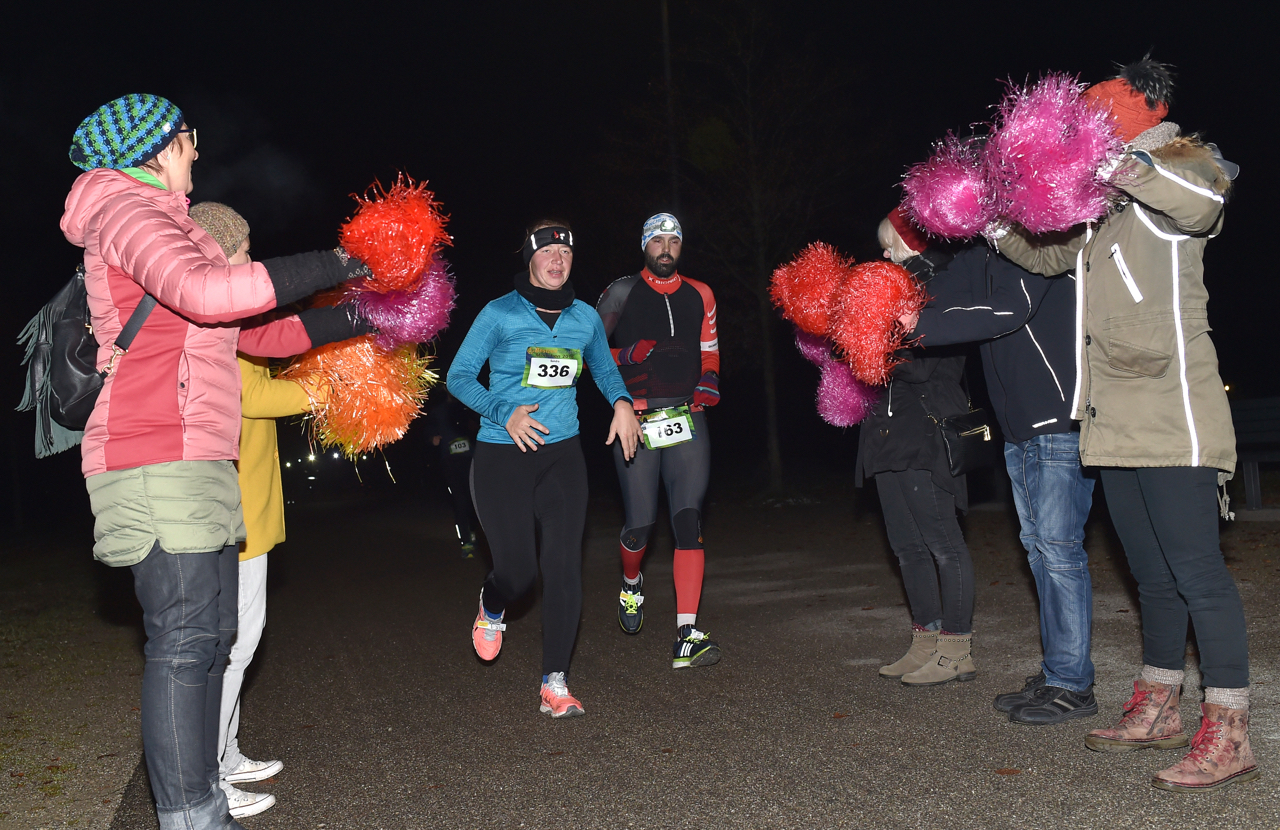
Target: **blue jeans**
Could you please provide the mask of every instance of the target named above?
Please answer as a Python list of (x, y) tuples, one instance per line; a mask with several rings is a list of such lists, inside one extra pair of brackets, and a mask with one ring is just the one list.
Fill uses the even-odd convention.
[(1079, 460), (1079, 433), (1068, 432), (1035, 436), (1027, 441), (1005, 444), (1005, 460), (1021, 525), (1020, 535), (1037, 588), (1040, 606), (1040, 629), (1043, 652), (1042, 669), (1050, 685), (1084, 693), (1094, 682), (1094, 667), (1090, 657), (1092, 614), (1092, 585), (1083, 543), (1084, 528), (1092, 503), (1094, 480), (1085, 476)]
[(145, 559), (131, 567), (147, 637), (141, 704), (143, 747), (161, 830), (221, 830), (241, 827), (230, 816), (225, 795), (218, 785), (218, 733), (223, 674), (237, 627), (238, 549), (234, 544), (210, 553), (169, 554), (156, 543)]

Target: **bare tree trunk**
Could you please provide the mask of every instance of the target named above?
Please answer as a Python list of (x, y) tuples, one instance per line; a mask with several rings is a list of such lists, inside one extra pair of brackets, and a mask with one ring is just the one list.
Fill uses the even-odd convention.
[(773, 492), (780, 492), (783, 488), (782, 465), (779, 429), (775, 351), (772, 333), (774, 313), (767, 291), (757, 292), (763, 367), (762, 379), (764, 388), (766, 427), (766, 446), (769, 478), (768, 489)]

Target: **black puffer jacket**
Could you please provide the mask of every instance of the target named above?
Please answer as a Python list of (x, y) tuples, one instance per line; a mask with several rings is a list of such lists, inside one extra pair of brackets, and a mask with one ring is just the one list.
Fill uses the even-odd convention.
[[(854, 484), (861, 486), (864, 479), (883, 472), (913, 469), (930, 471), (935, 484), (953, 495), (960, 509), (967, 509), (967, 484), (964, 476), (954, 477), (950, 475), (946, 451), (934, 420), (968, 412), (968, 398), (961, 386), (965, 357), (951, 349), (930, 349), (927, 357), (922, 349), (899, 351), (907, 361), (895, 367), (884, 396), (861, 423)], [(903, 264), (926, 283), (936, 268), (944, 264), (940, 257), (928, 256), (928, 252)]]

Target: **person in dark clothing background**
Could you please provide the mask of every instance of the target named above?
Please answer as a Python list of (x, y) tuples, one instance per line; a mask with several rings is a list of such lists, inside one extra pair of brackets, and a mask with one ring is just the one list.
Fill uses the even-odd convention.
[[(912, 646), (902, 658), (880, 669), (880, 676), (899, 680), (906, 685), (936, 685), (953, 680), (973, 680), (976, 674), (971, 652), (974, 581), (972, 561), (956, 517), (956, 509), (967, 509), (967, 479), (952, 476), (936, 420), (968, 411), (967, 397), (960, 384), (964, 369), (964, 356), (949, 352), (926, 356), (922, 349), (908, 349), (898, 354), (906, 360), (894, 368), (886, 393), (861, 424), (855, 483), (859, 487), (865, 478), (874, 476), (891, 545), (899, 561), (912, 617)], [(881, 223), (879, 237), (887, 258), (902, 264), (919, 279), (927, 282), (946, 257), (932, 250), (899, 210)]]
[(463, 558), (471, 558), (475, 548), (476, 536), (473, 524), (474, 512), (469, 485), (475, 435), (478, 428), (474, 415), (451, 394), (446, 392), (445, 397), (428, 411), (427, 420), (432, 446), (438, 450), (442, 473), (451, 499), (457, 536), (461, 546)]

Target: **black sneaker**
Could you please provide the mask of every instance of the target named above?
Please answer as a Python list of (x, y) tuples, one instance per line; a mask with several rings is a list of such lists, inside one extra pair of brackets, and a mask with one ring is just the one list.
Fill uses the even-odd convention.
[(1047, 680), (1044, 672), (1040, 672), (1035, 675), (1026, 678), (1023, 688), (1019, 691), (997, 695), (994, 700), (994, 707), (998, 712), (1007, 713), (1015, 706), (1027, 700), (1038, 690), (1046, 686)]
[(637, 584), (631, 585), (623, 581), (619, 597), (620, 604), (618, 615), (620, 625), (626, 634), (635, 634), (639, 632), (643, 623), (643, 611), (642, 607), (644, 600), (642, 592), (643, 580), (642, 574)]
[(707, 633), (699, 631), (692, 625), (684, 625), (678, 630), (679, 636), (673, 647), (673, 668), (697, 667), (713, 665), (721, 660), (721, 652), (717, 643), (711, 640)]
[(1055, 686), (1045, 686), (1035, 692), (1027, 701), (1016, 705), (1009, 711), (1009, 718), (1011, 722), (1033, 725), (1053, 725), (1069, 720), (1093, 716), (1098, 713), (1098, 704), (1091, 689), (1081, 693)]

